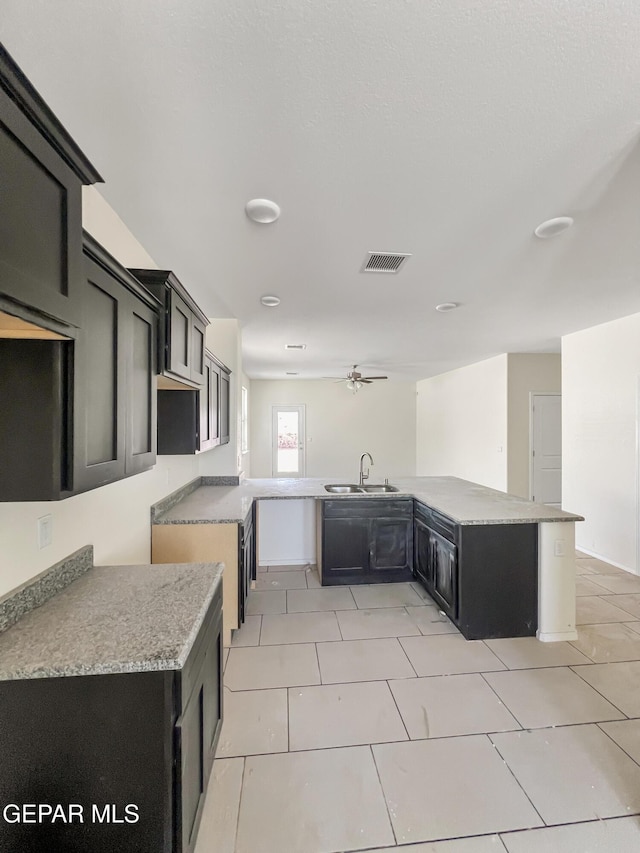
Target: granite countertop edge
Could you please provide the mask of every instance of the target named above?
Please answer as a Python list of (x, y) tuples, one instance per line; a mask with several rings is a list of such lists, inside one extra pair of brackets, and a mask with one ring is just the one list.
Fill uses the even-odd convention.
[[(176, 518), (169, 515), (176, 504), (166, 511), (153, 517), (153, 526), (220, 524), (240, 524), (244, 522), (247, 514), (256, 500), (344, 500), (363, 499), (384, 500), (406, 498), (418, 501), (443, 514), (461, 526), (477, 526), (507, 524), (516, 524), (563, 523), (583, 521), (585, 517), (567, 512), (562, 516), (510, 517), (463, 519), (458, 517), (448, 508), (444, 508), (415, 490), (401, 490), (396, 492), (386, 493), (363, 493), (341, 494), (322, 492), (315, 494), (249, 494), (239, 495), (237, 499), (247, 501), (247, 511), (236, 515), (229, 514), (224, 517), (197, 517)], [(250, 483), (243, 484), (251, 487)], [(535, 502), (525, 502), (531, 504)]]
[[(190, 628), (180, 646), (178, 654), (165, 657), (155, 657), (150, 654), (148, 658), (140, 656), (134, 659), (122, 658), (89, 663), (90, 653), (85, 658), (49, 666), (39, 663), (33, 666), (0, 667), (0, 682), (49, 678), (144, 672), (175, 671), (183, 668), (205, 619), (212, 601), (218, 590), (222, 580), (224, 565), (218, 562), (188, 564), (190, 568), (214, 568), (215, 572), (206, 593), (202, 598), (197, 612), (190, 622)], [(107, 569), (120, 568), (115, 566), (100, 566), (99, 569)], [(152, 568), (152, 563), (141, 567)]]

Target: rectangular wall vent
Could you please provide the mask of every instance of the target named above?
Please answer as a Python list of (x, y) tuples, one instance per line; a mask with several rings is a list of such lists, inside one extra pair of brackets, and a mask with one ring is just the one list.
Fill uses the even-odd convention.
[(302, 350), (306, 349), (306, 345), (304, 344), (286, 344), (285, 347), (286, 350)]
[(386, 273), (398, 273), (404, 265), (406, 261), (412, 255), (408, 253), (392, 253), (368, 252), (360, 271), (363, 272)]

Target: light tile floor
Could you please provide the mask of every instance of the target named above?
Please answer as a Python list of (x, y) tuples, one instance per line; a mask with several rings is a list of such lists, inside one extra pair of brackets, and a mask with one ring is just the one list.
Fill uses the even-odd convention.
[(417, 583), (321, 589), (313, 567), (277, 566), (259, 570), (257, 588), (249, 593), (247, 621), (225, 652), (225, 721), (204, 809), (196, 853), (343, 853), (347, 851), (427, 853), (638, 853), (640, 842), (640, 579), (577, 551), (578, 641), (548, 644), (529, 638), (466, 642)]

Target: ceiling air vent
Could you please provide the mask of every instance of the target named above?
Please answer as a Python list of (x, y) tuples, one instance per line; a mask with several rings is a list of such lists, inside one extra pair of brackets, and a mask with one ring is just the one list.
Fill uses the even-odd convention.
[(387, 273), (398, 273), (404, 265), (406, 261), (412, 255), (408, 253), (391, 253), (369, 252), (366, 257), (361, 268), (360, 272)]

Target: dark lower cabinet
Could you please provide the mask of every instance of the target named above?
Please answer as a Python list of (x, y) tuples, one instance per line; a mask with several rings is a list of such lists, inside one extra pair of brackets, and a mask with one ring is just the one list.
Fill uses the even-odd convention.
[(321, 517), (321, 564), (323, 585), (332, 585), (358, 583), (377, 583), (410, 580), (412, 576), (413, 554), (413, 501), (409, 499), (368, 499), (351, 498), (343, 500), (319, 500)]
[(414, 574), (423, 584), (436, 603), (451, 619), (467, 639), (485, 639), (507, 637), (534, 636), (537, 629), (537, 581), (538, 573), (537, 524), (461, 525), (416, 500), (414, 514)]
[(156, 456), (156, 360), (158, 303), (138, 282), (89, 236), (85, 235), (84, 252), (85, 278), (81, 295), (82, 313), (76, 341), (74, 391), (74, 461), (73, 492), (85, 491), (142, 471), (154, 465)]
[(251, 581), (256, 579), (256, 564), (255, 511), (255, 501), (243, 524), (239, 526), (239, 562), (238, 581), (239, 585), (238, 594), (238, 625), (241, 626), (245, 620), (246, 614), (246, 600), (249, 592)]
[(213, 601), (184, 668), (176, 671), (81, 676), (0, 682), (2, 772), (0, 776), (0, 798), (3, 804), (44, 803), (82, 806), (84, 823), (11, 824), (0, 820), (0, 849), (5, 853), (114, 853), (193, 853), (207, 785), (222, 724), (222, 647), (221, 594)]

